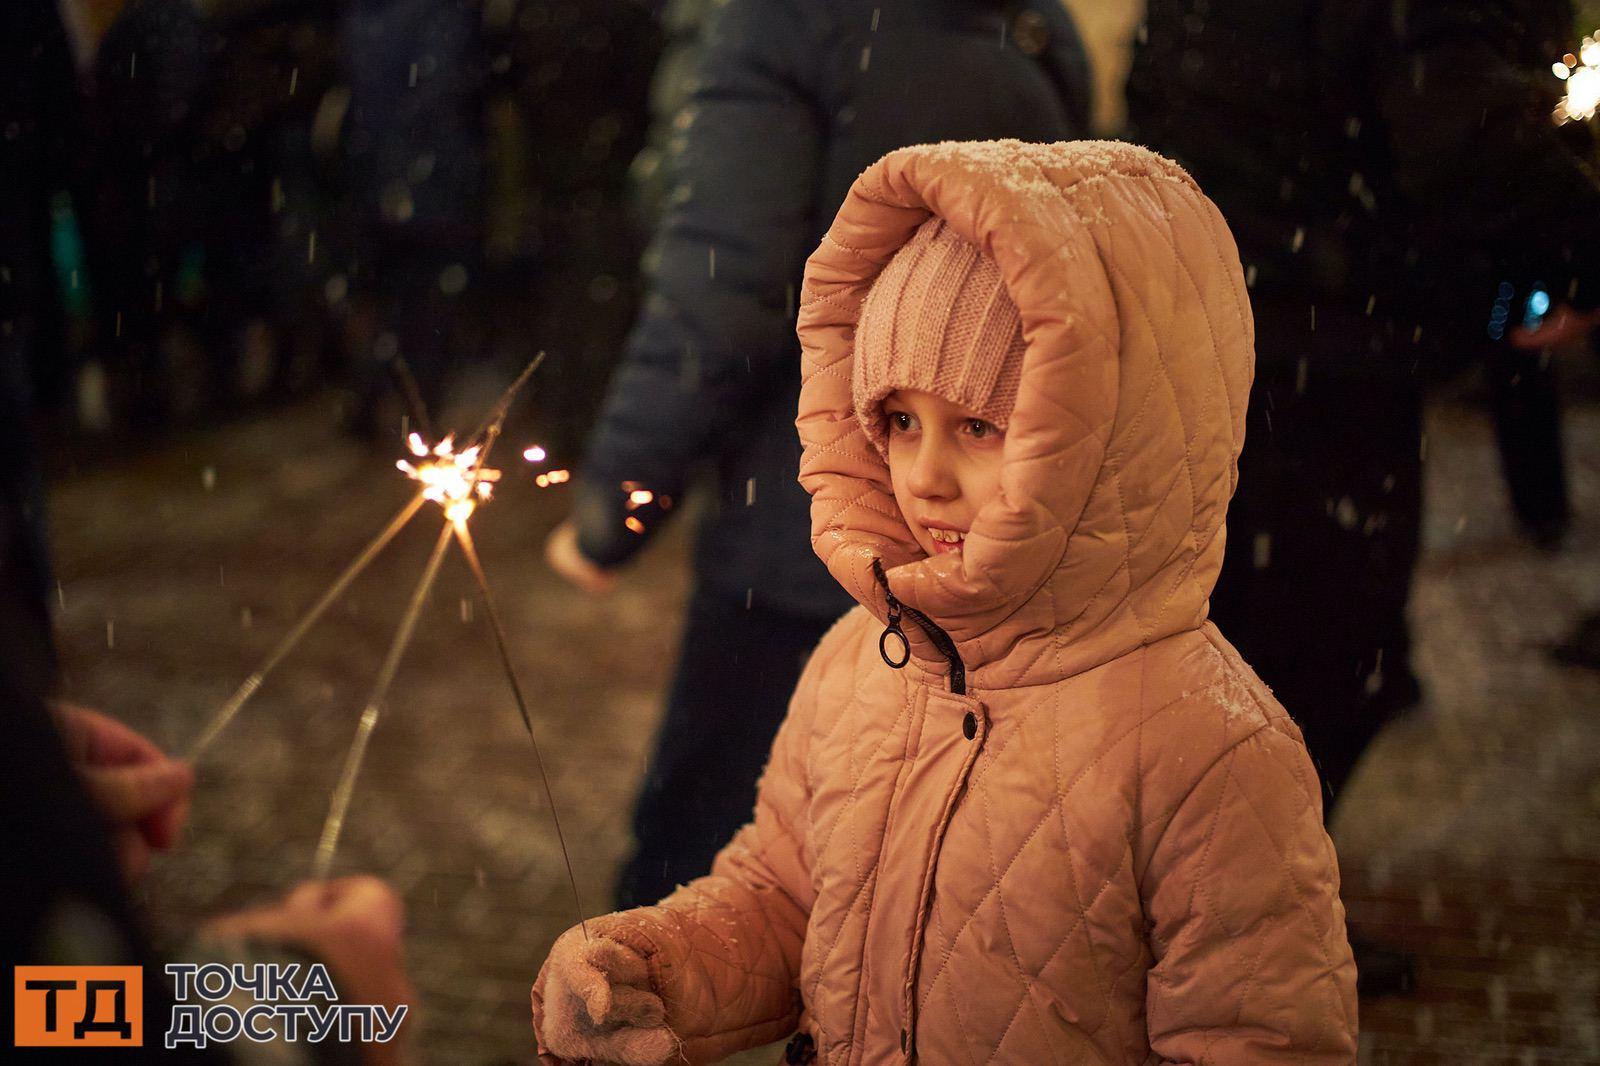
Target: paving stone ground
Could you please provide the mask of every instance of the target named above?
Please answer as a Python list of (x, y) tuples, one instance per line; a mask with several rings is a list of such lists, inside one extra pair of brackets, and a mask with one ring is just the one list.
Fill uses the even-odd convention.
[(1338, 815), (1337, 830), (1350, 921), (1355, 932), (1407, 948), (1417, 955), (1419, 989), (1411, 997), (1363, 1003), (1363, 1061), (1378, 1064), (1600, 1062), (1600, 674), (1554, 664), (1546, 653), (1583, 611), (1600, 606), (1600, 408), (1591, 401), (1572, 405), (1565, 425), (1578, 521), (1567, 549), (1554, 555), (1533, 549), (1513, 532), (1489, 424), (1476, 409), (1457, 403), (1436, 403), (1429, 413), (1426, 550), (1412, 605), (1420, 671), (1430, 695), (1421, 713), (1393, 724), (1375, 743)]
[[(1363, 1063), (1600, 1063), (1600, 676), (1552, 665), (1543, 650), (1586, 605), (1600, 604), (1600, 404), (1576, 404), (1568, 428), (1581, 522), (1567, 551), (1542, 555), (1517, 538), (1506, 513), (1487, 419), (1469, 402), (1446, 398), (1430, 407), (1428, 549), (1413, 606), (1429, 703), (1382, 735), (1353, 785), (1336, 825), (1353, 928), (1416, 953), (1421, 987), (1410, 997), (1363, 1003)], [(339, 437), (331, 402), (319, 400), (124, 454), (79, 461), (57, 480), (52, 506), (69, 695), (112, 711), (179, 751), (324, 585), (409, 495), (392, 459)], [(406, 896), (424, 1062), (463, 1064), (532, 1062), (525, 990), (554, 936), (574, 920), (574, 907), (527, 741), (489, 643), (490, 633), (459, 558), (448, 561), (374, 737), (335, 871), (374, 871), (390, 879)], [(537, 545), (567, 505), (563, 489), (537, 490), (520, 470), (473, 524), (512, 636), (514, 658), (529, 690), (586, 909), (606, 901), (676, 641), (686, 587), (681, 529), (654, 548), (611, 600), (590, 600), (558, 584), (541, 565)], [(202, 762), (192, 827), (182, 848), (158, 865), (143, 894), (163, 929), (278, 891), (307, 874), (330, 790), (379, 661), (439, 525), (430, 512), (406, 532), (276, 674)], [(506, 466), (524, 441), (513, 435)]]

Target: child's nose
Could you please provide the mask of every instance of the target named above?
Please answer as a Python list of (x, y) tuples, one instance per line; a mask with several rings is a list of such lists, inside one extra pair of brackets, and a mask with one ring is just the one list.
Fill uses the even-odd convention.
[(937, 433), (925, 432), (922, 436), (907, 484), (912, 494), (923, 499), (952, 499), (960, 493), (952, 461), (953, 457), (950, 445)]

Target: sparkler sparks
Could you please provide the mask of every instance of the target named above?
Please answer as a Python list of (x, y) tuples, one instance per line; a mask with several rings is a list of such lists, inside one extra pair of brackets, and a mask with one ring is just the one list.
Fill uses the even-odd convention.
[(502, 477), (499, 470), (482, 466), (481, 461), (486, 453), (479, 444), (455, 453), (453, 435), (445, 438), (430, 448), (417, 432), (408, 436), (408, 445), (413, 455), (422, 461), (418, 465), (403, 459), (396, 462), (397, 468), (423, 485), (422, 494), (424, 499), (440, 504), (446, 516), (454, 523), (463, 523), (471, 517), (477, 505), (491, 497), (494, 485)]
[(1558, 125), (1573, 121), (1586, 121), (1593, 117), (1600, 108), (1600, 30), (1596, 34), (1584, 37), (1577, 56), (1569, 53), (1551, 66), (1555, 76), (1566, 83), (1566, 94), (1554, 109), (1553, 118)]
[[(485, 465), (503, 427), (512, 400), (544, 358), (541, 352), (508, 388), (464, 448), (458, 451), (453, 433), (430, 445), (417, 431), (409, 434), (406, 442), (413, 459), (400, 459), (395, 466), (422, 487), (419, 492), (359, 554), (279, 643), (261, 667), (246, 679), (206, 726), (190, 750), (191, 760), (203, 753), (334, 602), (429, 501), (439, 505), (446, 520), (380, 668), (332, 796), (315, 855), (313, 877), (325, 880), (331, 871), (347, 813), (366, 752), (401, 661), (415, 631), (419, 616), (452, 540), (461, 546), (492, 622), (494, 642), (534, 749), (536, 766), (549, 804), (581, 925), (584, 920), (584, 910), (521, 685), (512, 667), (505, 637), (481, 563), (467, 527), (476, 509), (490, 499), (502, 472)], [(524, 454), (531, 462), (544, 459), (544, 448), (530, 447)], [(571, 476), (561, 469), (539, 477), (559, 482)], [(426, 426), (419, 398), (414, 393), (409, 398)]]

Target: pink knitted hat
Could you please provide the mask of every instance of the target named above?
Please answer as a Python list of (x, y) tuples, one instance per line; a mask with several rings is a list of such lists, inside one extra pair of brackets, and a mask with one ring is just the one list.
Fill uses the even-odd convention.
[(1025, 348), (1019, 311), (1005, 288), (997, 264), (936, 216), (926, 221), (888, 263), (873, 284), (862, 306), (855, 335), (852, 386), (855, 414), (879, 454), (887, 454), (887, 422), (881, 406), (888, 394), (903, 389), (927, 392), (959, 405), (1004, 431), (1017, 398)]

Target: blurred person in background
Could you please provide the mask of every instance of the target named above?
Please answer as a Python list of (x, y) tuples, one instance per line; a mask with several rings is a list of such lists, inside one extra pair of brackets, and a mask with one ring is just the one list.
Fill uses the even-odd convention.
[[(1258, 315), (1258, 368), (1229, 561), (1212, 608), (1301, 717), (1329, 793), (1336, 798), (1366, 743), (1386, 718), (1418, 701), (1404, 612), (1416, 558), (1421, 507), (1421, 385), (1466, 352), (1480, 352), (1502, 281), (1514, 292), (1516, 316), (1537, 285), (1560, 300), (1593, 301), (1589, 244), (1600, 192), (1594, 170), (1553, 125), (1550, 56), (1563, 53), (1574, 24), (1566, 2), (1547, 0), (1487, 9), (1448, 3), (1360, 4), (1319, 13), (1290, 4), (1264, 19), (1229, 7), (1154, 0), (1129, 84), (1133, 135), (1191, 165), (1237, 229)], [(1227, 139), (1204, 135), (1206, 129), (1229, 128)]]
[(799, 385), (799, 349), (793, 327), (803, 266), (857, 173), (894, 147), (950, 139), (1065, 140), (1087, 134), (1090, 90), (1086, 58), (1071, 20), (1057, 0), (1003, 3), (980, 0), (832, 0), (824, 4), (747, 0), (715, 5), (683, 0), (666, 14), (677, 39), (699, 37), (688, 57), (670, 54), (657, 87), (658, 156), (667, 200), (646, 259), (646, 300), (589, 441), (571, 519), (551, 533), (545, 552), (555, 570), (593, 593), (611, 588), (617, 571), (665, 525), (697, 474), (710, 467), (717, 486), (696, 536), (693, 596), (664, 718), (635, 812), (636, 852), (619, 877), (617, 906), (649, 903), (708, 869), (718, 847), (751, 815), (756, 781), (805, 659), (827, 628), (852, 602), (818, 562), (807, 539), (809, 502), (797, 482), (800, 449), (793, 428)]
[[(15, 0), (0, 19), (6, 90), (0, 101), (0, 127), (12, 132), (0, 144), (7, 179), (0, 193), (0, 232), (15, 238), (0, 246), (0, 440), (8, 459), (0, 468), (0, 743), (5, 767), (0, 772), (0, 853), (7, 859), (0, 883), (0, 958), (12, 965), (159, 965), (129, 892), (155, 852), (176, 845), (194, 788), (192, 770), (105, 714), (56, 701), (58, 669), (49, 608), (52, 579), (45, 533), (45, 503), (39, 444), (37, 366), (50, 355), (50, 243), (38, 239), (52, 192), (61, 178), (62, 118), (76, 89), (71, 56), (55, 5), (47, 0)], [(258, 961), (322, 960), (348, 1000), (394, 1006), (414, 1000), (401, 958), (401, 904), (392, 889), (369, 877), (301, 885), (276, 902), (218, 919), (180, 957), (228, 955)], [(279, 1061), (351, 1061), (348, 1046), (312, 1044), (278, 1049)], [(377, 1064), (399, 1062), (403, 1046), (365, 1044), (361, 1060)], [(147, 1017), (163, 1019), (166, 994), (158, 980), (147, 983)], [(156, 1038), (132, 1056), (168, 1060)]]
[(552, 456), (575, 456), (594, 422), (605, 387), (638, 307), (638, 262), (648, 230), (631, 199), (630, 165), (643, 148), (649, 124), (646, 107), (663, 33), (653, 11), (643, 0), (591, 0), (581, 5), (553, 5), (537, 0), (490, 0), (483, 5), (490, 72), (487, 94), (485, 281), (475, 288), (479, 303), (492, 302), (489, 345), (506, 373), (513, 374), (538, 350), (549, 353), (529, 397), (542, 442)]
[[(1377, 730), (1422, 697), (1412, 666), (1406, 609), (1419, 549), (1423, 462), (1421, 387), (1495, 340), (1503, 378), (1524, 358), (1502, 343), (1537, 290), (1585, 306), (1600, 298), (1593, 257), (1600, 224), (1600, 184), (1584, 153), (1551, 119), (1559, 88), (1549, 64), (1569, 48), (1574, 20), (1565, 0), (1479, 5), (1444, 2), (1246, 5), (1228, 0), (1150, 0), (1127, 91), (1132, 137), (1178, 159), (1214, 197), (1237, 236), (1256, 315), (1257, 370), (1223, 570), (1211, 614), (1295, 715), (1333, 805)], [(1520, 510), (1526, 523), (1560, 529), (1566, 504), (1548, 487)], [(1384, 972), (1358, 943), (1365, 992), (1404, 982), (1400, 969)]]
[(389, 391), (385, 365), (399, 357), (414, 374), (423, 399), (435, 407), (462, 336), (456, 327), (461, 297), (482, 272), (483, 92), (487, 66), (481, 33), (482, 13), (475, 0), (350, 0), (342, 10), (339, 28), (340, 53), (348, 88), (341, 140), (356, 220), (355, 287), (366, 321), (356, 326), (353, 356), (358, 394), (355, 428), (365, 436), (401, 432), (398, 420), (388, 425), (379, 402)]
[[(94, 182), (85, 221), (102, 320), (89, 358), (104, 358), (110, 393), (95, 428), (111, 428), (127, 412), (141, 426), (169, 425), (342, 375), (355, 395), (349, 425), (362, 436), (398, 433), (404, 411), (391, 370), (405, 366), (429, 408), (438, 410), (450, 384), (487, 354), (519, 368), (539, 348), (550, 352), (538, 396), (553, 451), (571, 452), (597, 404), (610, 358), (632, 318), (639, 231), (623, 205), (628, 163), (644, 140), (644, 100), (656, 46), (652, 13), (636, 0), (555, 6), (531, 0), (369, 0), (332, 6), (312, 0), (137, 0), (105, 7), (85, 1), (105, 23), (105, 43), (89, 51)], [(575, 295), (590, 311), (572, 314)]]
[(638, 230), (625, 207), (627, 164), (643, 142), (645, 99), (658, 36), (649, 8), (638, 0), (600, 0), (582, 5), (555, 5), (527, 0), (360, 0), (346, 8), (340, 26), (340, 51), (348, 82), (347, 104), (332, 121), (340, 146), (340, 171), (351, 200), (352, 261), (347, 341), (358, 397), (354, 428), (368, 438), (400, 432), (400, 399), (391, 388), (391, 369), (412, 375), (424, 408), (440, 413), (456, 385), (471, 388), (471, 369), (487, 359), (522, 366), (538, 350), (550, 355), (534, 393), (544, 442), (557, 454), (571, 454), (594, 415), (605, 377), (635, 306)]
[(122, 420), (147, 429), (221, 412), (315, 378), (330, 334), (324, 307), (328, 282), (348, 270), (349, 242), (335, 222), (334, 190), (325, 164), (319, 174), (312, 150), (313, 131), (337, 85), (333, 11), (313, 0), (128, 0), (105, 22), (103, 39), (79, 50), (87, 91), (88, 192), (81, 211), (97, 311), (94, 337), (84, 353), (91, 370), (80, 390), (80, 420), (91, 430), (115, 429)]
[[(7, 375), (0, 388), (9, 408), (0, 413), (0, 433), (20, 433), (40, 407), (49, 407), (62, 396), (69, 381), (68, 312), (63, 296), (74, 293), (56, 273), (56, 218), (61, 194), (81, 186), (84, 143), (82, 118), (83, 102), (77, 89), (72, 42), (53, 3), (31, 0), (4, 7), (0, 51), (0, 105), (6, 112), (0, 144), (0, 298), (0, 371)], [(66, 280), (86, 282), (86, 275)]]

